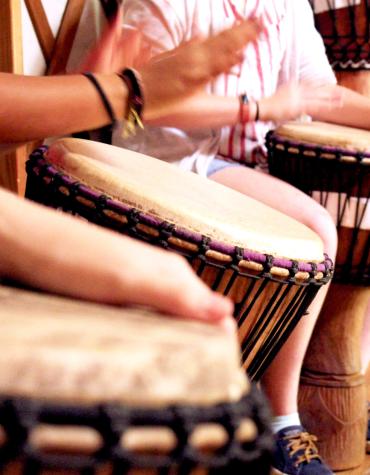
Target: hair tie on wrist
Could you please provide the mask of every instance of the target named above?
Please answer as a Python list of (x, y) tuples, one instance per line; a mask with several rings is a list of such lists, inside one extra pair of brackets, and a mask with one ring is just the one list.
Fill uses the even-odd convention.
[(108, 98), (97, 79), (96, 78), (91, 72), (85, 72), (81, 74), (88, 79), (89, 79), (92, 84), (93, 84), (99, 95), (105, 108), (105, 109), (111, 120), (112, 125), (113, 124), (117, 122), (112, 106)]
[(259, 106), (259, 102), (257, 101), (255, 102), (256, 106), (256, 109), (255, 122), (259, 121), (260, 115)]
[(142, 89), (140, 82), (140, 76), (136, 71), (130, 68), (127, 68), (117, 75), (124, 81), (128, 89), (128, 98), (126, 112), (125, 116), (126, 122), (124, 126), (122, 134), (124, 138), (135, 134), (135, 131), (138, 126), (143, 129), (144, 127), (142, 120), (142, 116), (144, 105), (144, 101)]
[(244, 107), (242, 107), (246, 104), (249, 104), (249, 100), (247, 95), (246, 93), (242, 93), (239, 97), (239, 122), (243, 125), (247, 123), (249, 121), (250, 117), (249, 112), (247, 117), (245, 117), (244, 112)]

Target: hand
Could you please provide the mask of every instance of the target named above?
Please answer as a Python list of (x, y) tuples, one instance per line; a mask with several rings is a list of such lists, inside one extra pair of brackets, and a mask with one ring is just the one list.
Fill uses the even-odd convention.
[(331, 86), (320, 86), (304, 83), (289, 83), (278, 88), (275, 94), (269, 97), (259, 100), (260, 120), (279, 122), (290, 120), (294, 120), (305, 114), (315, 117), (318, 111), (329, 110), (342, 105), (342, 93), (338, 88)]
[[(138, 30), (127, 28), (122, 28), (123, 18), (123, 6), (118, 9), (116, 16), (109, 23), (103, 32), (97, 43), (88, 53), (85, 59), (76, 72), (87, 71), (103, 74), (117, 73), (126, 67), (137, 67), (145, 62), (149, 59), (149, 50), (147, 55), (143, 50), (142, 43), (142, 35)], [(140, 57), (140, 63), (137, 61)]]
[(199, 279), (185, 260), (178, 255), (165, 251), (74, 218), (21, 199), (0, 188), (0, 276), (8, 277), (41, 289), (98, 302), (116, 304), (139, 304), (148, 306), (164, 312), (183, 317), (216, 323), (229, 329), (234, 327), (232, 319), (232, 304), (230, 300), (212, 291)]
[(175, 49), (155, 57), (140, 70), (143, 82), (145, 102), (144, 117), (148, 120), (152, 120), (163, 114), (172, 103), (184, 99), (197, 93), (213, 78), (223, 72), (227, 72), (233, 65), (240, 63), (243, 59), (243, 49), (250, 42), (254, 42), (263, 31), (263, 25), (257, 20), (247, 20), (230, 29), (224, 31), (215, 36), (205, 39), (197, 38), (181, 45)]

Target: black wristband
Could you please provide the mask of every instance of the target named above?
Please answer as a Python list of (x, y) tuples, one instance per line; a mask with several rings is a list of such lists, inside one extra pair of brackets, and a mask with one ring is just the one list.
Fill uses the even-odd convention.
[(113, 126), (117, 121), (112, 106), (105, 93), (101, 86), (94, 75), (90, 72), (84, 72), (83, 75), (93, 84), (99, 95), (105, 108), (105, 109), (109, 116), (112, 124)]
[(259, 121), (260, 116), (259, 105), (258, 101), (255, 102), (256, 106), (256, 109), (255, 122)]

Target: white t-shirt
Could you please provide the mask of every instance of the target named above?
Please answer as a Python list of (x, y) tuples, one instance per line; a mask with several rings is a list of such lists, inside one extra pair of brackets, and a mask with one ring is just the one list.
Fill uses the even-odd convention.
[[(210, 85), (210, 92), (219, 95), (236, 97), (245, 91), (250, 99), (256, 100), (274, 93), (278, 86), (288, 81), (311, 81), (324, 84), (335, 83), (335, 78), (326, 56), (323, 41), (314, 26), (313, 14), (308, 0), (124, 0), (125, 24), (140, 30), (151, 49), (153, 55), (173, 48), (199, 34), (207, 35), (214, 34), (232, 25), (241, 18), (261, 17), (268, 30), (267, 39), (261, 39), (255, 44), (248, 45), (245, 50), (245, 59), (242, 65), (233, 68), (232, 72), (220, 76)], [(228, 158), (264, 167), (266, 163), (264, 139), (267, 132), (275, 124), (258, 122), (219, 129), (185, 130), (167, 128), (149, 127), (128, 140), (122, 140), (119, 130), (114, 135), (114, 143), (165, 160), (178, 162), (182, 168), (194, 171), (204, 175), (213, 157)]]

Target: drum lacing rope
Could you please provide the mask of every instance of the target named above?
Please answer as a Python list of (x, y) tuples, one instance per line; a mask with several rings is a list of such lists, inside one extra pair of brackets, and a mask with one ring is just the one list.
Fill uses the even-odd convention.
[[(193, 467), (207, 467), (211, 470), (236, 466), (235, 474), (241, 474), (250, 468), (256, 468), (256, 473), (265, 475), (269, 473), (269, 465), (273, 439), (267, 423), (269, 416), (264, 398), (253, 385), (250, 393), (239, 402), (200, 407), (182, 406), (152, 409), (127, 408), (110, 404), (105, 404), (88, 407), (72, 406), (58, 406), (26, 399), (4, 399), (0, 401), (0, 424), (4, 427), (6, 434), (6, 443), (0, 450), (0, 466), (3, 467), (19, 457), (24, 461), (23, 474), (40, 474), (44, 468), (75, 469), (81, 474), (95, 474), (104, 463), (112, 464), (114, 474), (128, 473), (131, 468), (152, 468), (158, 473), (179, 465), (180, 471), (175, 473), (188, 474)], [(31, 433), (39, 424), (90, 427), (98, 432), (102, 437), (103, 447), (90, 455), (76, 455), (45, 453), (32, 444)], [(147, 455), (131, 451), (120, 444), (126, 431), (133, 427), (167, 427), (173, 431), (177, 441), (175, 450), (164, 455)], [(229, 438), (221, 448), (212, 454), (205, 454), (190, 445), (190, 435), (200, 425), (208, 423), (219, 425), (224, 428)], [(251, 419), (256, 425), (258, 436), (249, 442), (240, 442), (237, 438), (237, 431), (243, 419)]]
[[(235, 246), (234, 251), (232, 255), (232, 262), (230, 268), (233, 272), (230, 278), (224, 291), (224, 295), (228, 295), (231, 291), (236, 279), (239, 275), (243, 275), (239, 265), (240, 261), (244, 260), (243, 250), (241, 247)], [(245, 303), (245, 300), (250, 292), (246, 291), (244, 299), (239, 303), (235, 303), (234, 307), (235, 311), (234, 310), (235, 315), (239, 315)], [(242, 324), (241, 323), (241, 315), (237, 321), (238, 325)], [(252, 285), (249, 286), (252, 287)]]
[(315, 278), (317, 274), (317, 264), (314, 262), (310, 262), (311, 268), (311, 269), (309, 272), (310, 277), (309, 282), (310, 283), (316, 285), (317, 285), (317, 279)]
[(29, 432), (37, 423), (40, 413), (40, 406), (34, 401), (5, 400), (1, 406), (0, 415), (1, 423), (7, 436), (5, 445), (0, 448), (0, 468), (12, 459), (18, 456), (21, 451), (28, 457), (34, 457), (34, 450), (30, 444), (29, 437)]
[(126, 218), (127, 216), (128, 226), (128, 232), (130, 235), (135, 237), (139, 235), (137, 228), (138, 223), (139, 225), (140, 219), (140, 213), (137, 209), (133, 208), (127, 212)]
[(107, 195), (101, 194), (95, 202), (95, 206), (98, 216), (103, 219), (105, 218), (105, 216), (104, 212), (107, 208), (107, 202), (109, 199), (109, 197)]
[[(69, 195), (71, 200), (76, 201), (76, 199), (80, 192), (81, 184), (81, 183), (77, 181), (73, 183), (72, 183), (69, 188)], [(59, 179), (63, 184), (63, 175), (61, 174), (59, 174)], [(55, 174), (58, 175), (58, 174), (59, 173)]]
[(264, 271), (264, 275), (265, 275), (272, 279), (274, 278), (271, 273), (271, 270), (274, 265), (273, 259), (274, 260), (273, 256), (268, 254), (264, 254), (266, 259), (263, 265)]
[(324, 258), (325, 258), (323, 263), (325, 268), (324, 274), (324, 278), (328, 280), (331, 276), (333, 271), (334, 264), (332, 260), (327, 253), (324, 253)]
[(169, 240), (173, 236), (175, 228), (175, 225), (164, 221), (160, 225), (158, 231), (159, 229), (159, 234), (158, 238), (156, 238), (155, 242), (156, 242), (162, 247), (165, 249), (168, 249), (170, 245)]
[(292, 283), (296, 283), (296, 276), (299, 271), (299, 264), (297, 260), (292, 260), (291, 263), (292, 264), (290, 268), (289, 269), (289, 282)]
[(208, 237), (203, 235), (202, 234), (200, 243), (198, 244), (198, 248), (197, 253), (193, 257), (189, 259), (191, 263), (192, 262), (199, 260), (199, 265), (197, 269), (196, 270), (197, 275), (200, 276), (203, 272), (205, 268), (208, 261), (207, 255), (206, 254), (208, 250), (209, 252), (211, 239)]
[(211, 239), (209, 237), (202, 235), (201, 241), (198, 248), (198, 256), (200, 259), (204, 259), (206, 255), (206, 254), (208, 250), (209, 252)]
[(238, 274), (240, 274), (241, 273), (239, 265), (240, 263), (240, 261), (244, 260), (243, 250), (241, 247), (235, 246), (234, 252), (232, 255), (232, 263), (230, 267)]

